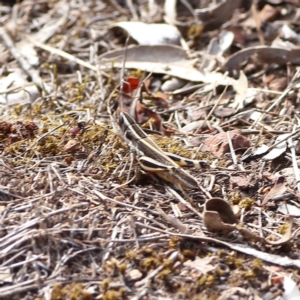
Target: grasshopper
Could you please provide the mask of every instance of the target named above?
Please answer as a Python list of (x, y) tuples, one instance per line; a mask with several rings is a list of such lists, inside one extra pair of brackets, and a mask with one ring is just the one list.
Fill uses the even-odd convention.
[(139, 156), (138, 160), (142, 168), (147, 172), (151, 172), (153, 173), (162, 179), (172, 184), (181, 190), (186, 189), (195, 189), (199, 188), (198, 184), (195, 178), (193, 177), (180, 167), (181, 166), (199, 167), (203, 168), (208, 166), (207, 162), (203, 161), (197, 161), (184, 158), (170, 153), (164, 152), (162, 150), (143, 130), (127, 112), (121, 112), (119, 116), (119, 124), (122, 137), (132, 150)]

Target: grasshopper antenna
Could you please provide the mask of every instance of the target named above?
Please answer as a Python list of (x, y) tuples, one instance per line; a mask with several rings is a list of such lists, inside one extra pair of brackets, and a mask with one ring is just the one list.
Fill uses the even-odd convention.
[[(123, 78), (124, 78), (125, 72), (125, 67), (127, 55), (127, 51), (129, 39), (129, 34), (126, 39), (125, 45), (125, 49), (123, 59), (121, 71), (120, 76), (120, 95), (122, 96), (124, 92), (124, 84), (125, 82)], [(118, 132), (118, 129), (116, 125), (116, 121), (118, 118), (118, 112), (112, 113), (110, 105), (108, 105), (107, 110), (108, 108), (108, 113), (110, 117), (111, 121), (113, 127), (115, 132)], [(122, 110), (122, 107), (120, 107), (120, 110)], [(115, 90), (116, 92), (116, 89)]]
[(121, 94), (123, 94), (124, 88), (124, 79), (125, 71), (125, 67), (127, 56), (127, 52), (129, 39), (129, 35), (128, 34), (125, 44), (125, 49), (123, 58), (123, 62), (120, 76), (120, 90)]

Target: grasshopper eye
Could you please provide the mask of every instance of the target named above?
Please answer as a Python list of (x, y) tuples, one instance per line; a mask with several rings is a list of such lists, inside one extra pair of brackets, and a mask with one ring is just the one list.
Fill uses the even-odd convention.
[(199, 161), (199, 165), (200, 164), (202, 168), (208, 168), (210, 165), (205, 161)]

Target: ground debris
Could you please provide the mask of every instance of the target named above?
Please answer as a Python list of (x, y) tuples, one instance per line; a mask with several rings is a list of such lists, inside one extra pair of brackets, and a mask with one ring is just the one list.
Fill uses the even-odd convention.
[[(0, 2), (0, 299), (85, 299), (212, 299), (288, 299), (298, 297), (300, 280), (297, 274), (300, 267), (299, 234), (300, 215), (299, 130), (300, 27), (297, 18), (300, 5), (297, 1), (170, 1), (82, 1), (58, 1), (38, 2), (26, 0)], [(140, 132), (139, 125), (161, 150), (180, 162), (178, 155), (186, 159), (183, 168), (198, 184), (198, 188), (183, 191), (165, 182), (179, 167), (165, 165), (153, 159), (143, 160), (135, 150), (138, 145), (143, 155), (147, 156), (147, 150), (136, 134)], [(122, 110), (136, 121), (134, 132), (127, 132), (128, 144), (122, 139), (118, 115)], [(142, 167), (141, 161), (148, 164), (148, 170)], [(165, 177), (158, 177), (156, 172), (164, 172)], [(147, 35), (140, 28), (147, 28)]]

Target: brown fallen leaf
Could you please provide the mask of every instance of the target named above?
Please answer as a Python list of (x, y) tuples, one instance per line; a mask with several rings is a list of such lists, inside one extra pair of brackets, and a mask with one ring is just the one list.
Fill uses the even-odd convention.
[(197, 9), (196, 12), (200, 20), (203, 22), (205, 30), (213, 30), (220, 27), (225, 22), (230, 19), (236, 8), (240, 7), (242, 1), (240, 0), (228, 0), (224, 1), (224, 0), (215, 5), (211, 5), (206, 8), (202, 9)]
[(231, 71), (235, 69), (239, 70), (241, 63), (248, 59), (255, 54), (255, 60), (258, 62), (268, 63), (287, 64), (285, 63), (300, 64), (300, 48), (287, 49), (278, 47), (262, 46), (256, 46), (254, 47), (249, 47), (245, 49), (239, 51), (230, 56), (225, 63), (222, 68), (222, 69), (227, 71)]
[(271, 241), (267, 239), (265, 239), (265, 243), (272, 245), (281, 245), (287, 243), (292, 237), (292, 233), (293, 217), (291, 216), (290, 215), (287, 221), (286, 220), (287, 224), (287, 228), (285, 233), (281, 238), (276, 241)]
[(280, 176), (277, 180), (277, 181), (274, 186), (270, 191), (266, 194), (262, 203), (262, 205), (265, 205), (268, 201), (277, 196), (284, 194), (284, 193), (287, 189), (286, 183), (285, 182), (285, 178), (282, 176)]
[(208, 230), (221, 230), (227, 232), (232, 231), (236, 229), (236, 225), (230, 225), (238, 222), (233, 212), (229, 203), (219, 198), (212, 198), (205, 203), (203, 215), (203, 221)]
[(140, 101), (137, 101), (135, 111), (136, 117), (136, 121), (141, 124), (147, 122), (150, 118), (153, 119), (153, 122), (152, 122), (154, 130), (161, 132), (163, 132), (162, 121), (161, 117), (155, 112), (141, 104)]
[(233, 186), (239, 187), (241, 189), (246, 189), (248, 188), (250, 184), (249, 180), (243, 176), (231, 176), (230, 178), (230, 182), (234, 185)]
[(292, 233), (293, 217), (289, 217), (287, 221), (287, 228), (285, 234), (281, 238), (276, 241), (271, 241), (266, 238), (261, 237), (248, 229), (236, 225), (237, 219), (229, 203), (219, 198), (212, 198), (205, 203), (203, 215), (203, 221), (208, 230), (220, 230), (224, 232), (224, 233), (228, 233), (232, 231), (237, 230), (246, 238), (266, 244), (273, 245), (281, 245), (289, 241), (292, 237)]
[[(229, 145), (228, 141), (227, 134), (226, 132), (222, 132), (208, 138), (204, 141), (204, 146), (202, 150), (205, 151), (210, 151), (216, 156), (220, 158), (224, 156), (224, 154), (229, 152)], [(229, 133), (232, 144), (234, 149), (242, 149), (249, 148), (251, 145), (250, 141), (244, 136), (241, 134), (239, 130), (234, 130)]]

